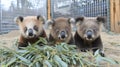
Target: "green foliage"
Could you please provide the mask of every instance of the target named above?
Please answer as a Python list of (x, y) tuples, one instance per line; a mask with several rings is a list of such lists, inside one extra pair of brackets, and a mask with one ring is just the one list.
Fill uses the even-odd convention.
[[(32, 45), (30, 45), (27, 47), (26, 47), (19, 49), (13, 50), (6, 47), (0, 48), (0, 63), (1, 67), (77, 67), (75, 66), (84, 67), (92, 67), (101, 66), (101, 62), (103, 62), (109, 64), (119, 64), (119, 62), (109, 58), (105, 57), (101, 57), (98, 52), (99, 52), (99, 50), (97, 51), (96, 52), (94, 57), (90, 52), (84, 53), (82, 53), (76, 50), (76, 46), (74, 45), (69, 45), (65, 43), (57, 44), (53, 46), (49, 46), (46, 40), (42, 38), (41, 37), (39, 41)], [(40, 47), (39, 45), (35, 45), (39, 42), (41, 42)], [(102, 66), (104, 66), (103, 64)]]

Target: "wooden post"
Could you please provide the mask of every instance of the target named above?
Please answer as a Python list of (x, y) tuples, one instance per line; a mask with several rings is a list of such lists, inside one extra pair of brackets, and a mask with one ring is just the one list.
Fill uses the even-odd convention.
[(111, 27), (111, 31), (118, 33), (120, 33), (120, 0), (110, 0), (110, 17)]
[(115, 4), (116, 9), (115, 12), (116, 10), (115, 15), (115, 27), (116, 33), (120, 33), (120, 28), (118, 27), (120, 27), (118, 23), (120, 22), (120, 15), (119, 11), (120, 13), (119, 6), (120, 8), (119, 3), (120, 0), (113, 0), (116, 1)]
[(114, 16), (115, 18), (114, 13), (115, 6), (114, 3), (115, 3), (114, 0), (110, 0), (110, 17), (111, 27), (111, 31), (113, 31), (114, 33), (115, 29), (114, 26), (115, 28), (114, 21)]
[(51, 0), (47, 0), (47, 18), (48, 20), (51, 19)]

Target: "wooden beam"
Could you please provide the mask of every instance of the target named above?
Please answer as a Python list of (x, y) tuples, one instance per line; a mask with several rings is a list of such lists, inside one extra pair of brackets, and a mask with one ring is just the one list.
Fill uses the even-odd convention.
[(47, 18), (48, 20), (51, 19), (51, 0), (47, 0)]
[(110, 17), (111, 27), (111, 31), (115, 32), (115, 17), (114, 19), (115, 15), (114, 16), (115, 8), (115, 1), (113, 0), (109, 0), (110, 2)]
[(118, 15), (120, 15), (119, 11), (120, 13), (119, 6), (119, 0), (114, 0), (115, 2), (115, 29), (116, 33), (120, 33), (119, 27), (118, 23), (120, 22), (119, 19), (120, 21), (120, 16)]

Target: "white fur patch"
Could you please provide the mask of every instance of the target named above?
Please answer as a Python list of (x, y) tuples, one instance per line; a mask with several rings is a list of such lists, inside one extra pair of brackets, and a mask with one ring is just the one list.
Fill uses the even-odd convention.
[(75, 19), (74, 18), (70, 18), (70, 23), (74, 23), (73, 24), (75, 23)]
[[(31, 29), (33, 30), (33, 34), (36, 34), (36, 31), (32, 28), (34, 27), (34, 23), (33, 22), (29, 22), (29, 24), (26, 24), (27, 29), (26, 34), (28, 37), (29, 35), (29, 34), (28, 30)], [(29, 37), (32, 38), (34, 36)]]
[[(25, 24), (27, 28), (27, 31), (26, 32), (22, 32), (25, 30), (22, 30), (20, 31), (23, 36), (27, 38), (33, 38), (36, 34), (36, 36), (40, 35), (41, 30), (42, 32), (42, 27), (40, 28), (40, 25), (38, 29), (39, 29), (38, 31), (34, 30), (35, 23), (34, 22), (30, 22), (27, 24)], [(29, 36), (29, 34), (28, 30), (31, 29), (33, 30), (33, 36)]]
[(93, 37), (89, 39), (89, 37), (88, 39), (86, 34), (84, 34), (84, 38), (89, 41), (92, 41), (93, 40), (95, 36), (93, 35), (91, 36)]
[(48, 20), (45, 24), (45, 29), (48, 29), (50, 25), (54, 23), (52, 20)]

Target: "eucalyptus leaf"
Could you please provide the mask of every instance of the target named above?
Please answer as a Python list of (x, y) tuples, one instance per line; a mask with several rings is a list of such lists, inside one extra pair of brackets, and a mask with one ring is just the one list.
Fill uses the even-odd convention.
[(28, 65), (31, 63), (29, 60), (19, 55), (15, 54), (15, 56), (19, 58), (20, 60), (24, 62)]
[[(82, 53), (76, 50), (76, 45), (71, 45), (64, 43), (60, 43), (56, 45), (52, 46), (49, 46), (47, 41), (43, 38), (40, 38), (39, 41), (33, 44), (30, 44), (29, 42), (29, 46), (25, 47), (20, 50), (16, 49), (18, 50), (13, 50), (6, 47), (0, 47), (0, 61), (1, 67), (68, 67), (70, 66), (75, 67), (79, 65), (81, 67), (97, 67), (95, 66), (99, 67), (100, 66), (99, 63), (103, 61), (107, 63), (108, 64), (120, 64), (119, 61), (117, 61), (113, 59), (111, 59), (107, 57), (101, 57), (99, 54), (99, 50), (96, 51), (94, 57), (93, 54), (90, 52)], [(39, 43), (40, 41), (40, 45)], [(91, 57), (93, 58), (90, 58)]]
[(45, 59), (44, 64), (48, 66), (46, 67), (52, 67), (52, 66), (48, 60), (46, 60)]
[(60, 64), (60, 67), (68, 67), (68, 64), (66, 62), (62, 61), (60, 57), (57, 55), (55, 55), (54, 58), (54, 60)]
[(16, 57), (11, 58), (10, 60), (6, 65), (6, 67), (7, 67), (16, 62)]

